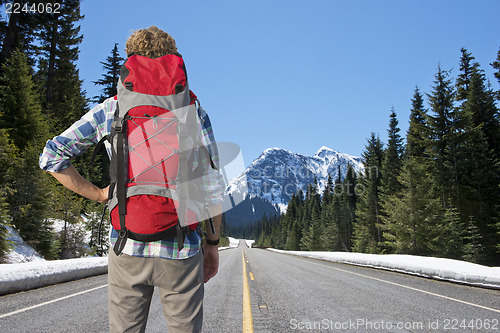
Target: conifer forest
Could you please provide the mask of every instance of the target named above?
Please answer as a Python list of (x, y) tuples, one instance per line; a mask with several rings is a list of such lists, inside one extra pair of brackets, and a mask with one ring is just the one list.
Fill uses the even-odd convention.
[[(363, 138), (349, 138), (349, 140), (367, 140), (363, 154), (364, 172), (358, 174), (351, 169), (336, 179), (330, 178), (324, 191), (320, 193), (317, 184), (310, 184), (305, 192), (295, 193), (289, 202), (286, 212), (278, 216), (264, 216), (240, 235), (256, 240), (256, 245), (291, 250), (410, 254), (451, 258), (491, 265), (500, 266), (500, 124), (499, 119), (500, 83), (500, 52), (491, 55), (491, 63), (480, 64), (466, 48), (451, 50), (461, 57), (453, 71), (438, 67), (427, 92), (415, 87), (412, 97), (408, 132), (401, 133), (396, 109), (389, 110), (386, 144), (375, 133), (383, 129), (375, 128)], [(76, 63), (83, 38), (79, 23), (85, 17), (80, 13), (80, 0), (60, 0), (60, 13), (56, 15), (21, 11), (0, 19), (0, 259), (13, 245), (7, 240), (8, 226), (15, 228), (25, 241), (47, 259), (73, 258), (88, 254), (103, 254), (105, 250), (96, 246), (98, 226), (103, 206), (85, 199), (64, 188), (39, 167), (38, 159), (47, 140), (61, 133), (99, 102), (116, 94), (116, 84), (123, 59), (117, 50), (124, 45), (110, 45), (109, 57), (102, 59), (102, 75), (93, 82), (101, 87), (101, 95), (89, 97), (83, 88)], [(101, 188), (108, 185), (108, 159), (104, 150), (94, 164), (90, 163), (91, 153), (87, 152), (72, 163), (84, 177)], [(494, 77), (487, 77), (484, 65), (494, 69)], [(61, 221), (64, 225), (54, 228), (54, 224)], [(47, 2), (38, 0), (31, 3)]]
[(348, 251), (381, 254), (408, 254), (451, 258), (492, 265), (500, 265), (500, 222), (499, 217), (500, 191), (500, 131), (498, 103), (500, 91), (491, 86), (500, 81), (500, 50), (489, 65), (495, 69), (494, 78), (488, 78), (481, 66), (467, 49), (461, 48), (460, 53), (459, 74), (454, 78), (449, 71), (438, 67), (430, 91), (424, 93), (417, 86), (413, 94), (408, 130), (406, 134), (400, 132), (396, 111), (392, 108), (388, 122), (388, 141), (385, 145), (374, 132), (369, 136), (363, 154), (364, 173), (355, 174), (352, 168), (336, 180), (330, 178), (323, 193), (319, 193), (317, 184), (310, 184), (305, 192), (296, 193), (289, 202), (286, 212), (279, 216), (264, 216), (257, 224), (246, 229), (244, 236), (255, 239), (257, 245), (288, 250), (323, 251)]

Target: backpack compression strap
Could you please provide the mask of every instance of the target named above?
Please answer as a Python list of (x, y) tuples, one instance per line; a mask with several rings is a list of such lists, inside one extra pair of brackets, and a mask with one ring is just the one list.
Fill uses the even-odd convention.
[(124, 137), (126, 118), (122, 118), (112, 124), (117, 136), (117, 183), (116, 187), (119, 213), (120, 229), (118, 238), (113, 249), (116, 255), (120, 254), (125, 246), (128, 236), (128, 232), (125, 225), (126, 207), (125, 170), (123, 166), (125, 164), (124, 141)]

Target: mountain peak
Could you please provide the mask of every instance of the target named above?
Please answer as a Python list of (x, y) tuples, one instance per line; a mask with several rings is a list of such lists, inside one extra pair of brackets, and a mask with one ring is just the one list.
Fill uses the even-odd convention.
[(323, 158), (324, 157), (327, 155), (333, 154), (337, 154), (338, 152), (332, 149), (325, 146), (323, 146), (316, 152), (315, 156)]
[(326, 183), (328, 176), (331, 175), (334, 179), (338, 178), (339, 168), (342, 175), (345, 175), (349, 164), (358, 172), (362, 169), (362, 164), (360, 159), (350, 155), (341, 153), (323, 145), (318, 151), (315, 156), (306, 156), (298, 153), (294, 153), (284, 149), (275, 147), (266, 149), (242, 174), (231, 181), (227, 189), (230, 192), (234, 191), (238, 192), (240, 184), (247, 185), (249, 197), (253, 197), (257, 196), (274, 204), (287, 204), (293, 193), (297, 193), (300, 190), (304, 191), (309, 184), (317, 180), (320, 192), (322, 192)]
[(271, 147), (273, 148), (268, 148), (263, 151), (263, 154), (266, 154), (278, 151), (283, 151), (283, 149), (281, 148), (275, 147)]

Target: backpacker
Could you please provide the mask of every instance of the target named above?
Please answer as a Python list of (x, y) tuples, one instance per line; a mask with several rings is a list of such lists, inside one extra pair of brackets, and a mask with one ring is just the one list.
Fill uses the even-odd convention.
[[(201, 188), (193, 180), (202, 177), (208, 166), (198, 164), (196, 155), (202, 153), (209, 154), (208, 149), (201, 144), (201, 127), (196, 96), (189, 90), (186, 70), (182, 57), (177, 54), (170, 54), (154, 59), (137, 55), (130, 55), (122, 67), (118, 84), (118, 104), (109, 139), (112, 149), (110, 171), (111, 182), (109, 206), (112, 226), (119, 234), (114, 250), (118, 255), (122, 251), (128, 238), (147, 242), (177, 236), (178, 248), (182, 249), (185, 235), (195, 229), (199, 221), (203, 221), (204, 207)], [(216, 168), (209, 155), (211, 167)]]

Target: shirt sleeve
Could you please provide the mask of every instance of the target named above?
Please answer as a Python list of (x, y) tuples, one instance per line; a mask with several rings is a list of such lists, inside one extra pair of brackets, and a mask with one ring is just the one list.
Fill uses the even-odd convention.
[(92, 109), (60, 135), (56, 136), (51, 140), (48, 140), (44, 149), (39, 158), (39, 165), (41, 169), (51, 172), (57, 172), (68, 167), (72, 158), (76, 157), (82, 154), (92, 145), (97, 143), (101, 139), (109, 133), (113, 112), (116, 102), (112, 97)]
[[(208, 115), (204, 109), (200, 106), (199, 111), (199, 115), (201, 119), (202, 127), (202, 135), (201, 140), (203, 145), (208, 148), (210, 157), (218, 169), (215, 169), (209, 166), (208, 172), (204, 180), (205, 194), (205, 200), (209, 206), (215, 206), (221, 204), (223, 199), (223, 194), (225, 187), (224, 179), (219, 170), (221, 166), (219, 164), (219, 154), (212, 127), (211, 122)], [(210, 164), (210, 161), (206, 162)]]

